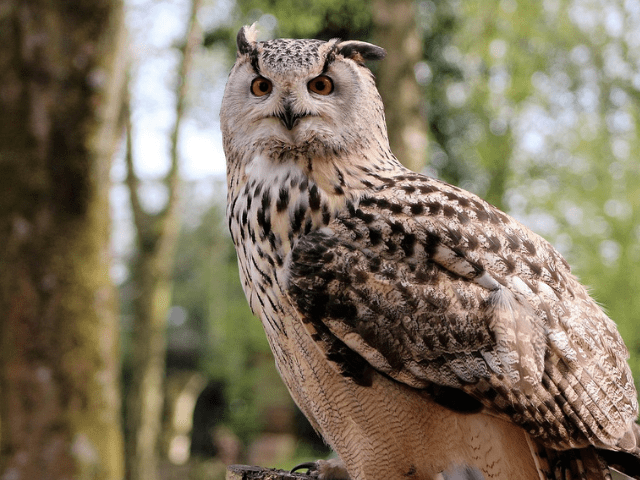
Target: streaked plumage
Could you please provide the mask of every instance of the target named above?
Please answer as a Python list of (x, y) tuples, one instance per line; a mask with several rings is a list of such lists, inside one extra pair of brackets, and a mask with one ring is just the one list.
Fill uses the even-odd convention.
[(299, 407), (339, 454), (352, 478), (430, 478), (459, 464), (479, 468), (486, 478), (569, 478), (563, 469), (572, 471), (573, 478), (607, 478), (606, 462), (628, 461), (640, 477), (636, 392), (627, 362), (628, 352), (614, 325), (574, 277), (565, 261), (549, 243), (472, 193), (407, 170), (395, 158), (389, 148), (381, 100), (364, 61), (382, 58), (384, 50), (363, 42), (303, 40), (255, 41), (255, 30), (244, 27), (238, 35), (238, 57), (226, 87), (221, 116), (228, 175), (228, 223), (237, 251), (245, 295), (262, 321), (280, 372)]

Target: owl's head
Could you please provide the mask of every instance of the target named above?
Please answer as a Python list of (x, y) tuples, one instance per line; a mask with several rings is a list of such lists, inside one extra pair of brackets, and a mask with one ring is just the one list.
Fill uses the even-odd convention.
[(228, 159), (264, 154), (273, 159), (294, 160), (347, 154), (357, 149), (363, 150), (371, 143), (388, 145), (382, 102), (375, 86), (373, 75), (364, 65), (364, 61), (382, 59), (385, 54), (384, 49), (366, 42), (330, 40), (331, 41), (281, 39), (257, 42), (255, 28), (242, 27), (237, 36), (237, 59), (228, 79), (221, 108), (221, 125)]

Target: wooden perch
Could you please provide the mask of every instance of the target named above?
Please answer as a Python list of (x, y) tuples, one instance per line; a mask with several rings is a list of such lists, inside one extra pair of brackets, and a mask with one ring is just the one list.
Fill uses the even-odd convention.
[(227, 467), (226, 480), (317, 480), (316, 476), (296, 472), (294, 473), (284, 470), (270, 469), (257, 466), (237, 465), (231, 465)]

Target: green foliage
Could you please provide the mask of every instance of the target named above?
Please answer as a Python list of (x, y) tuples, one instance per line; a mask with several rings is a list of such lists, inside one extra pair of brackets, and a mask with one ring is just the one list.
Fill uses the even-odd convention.
[(259, 20), (266, 15), (271, 15), (277, 22), (272, 33), (279, 37), (306, 38), (318, 38), (327, 40), (334, 37), (353, 38), (367, 36), (371, 26), (371, 16), (370, 3), (362, 0), (347, 2), (343, 0), (321, 0), (313, 2), (309, 2), (302, 0), (238, 0), (237, 5), (245, 20), (250, 22)]

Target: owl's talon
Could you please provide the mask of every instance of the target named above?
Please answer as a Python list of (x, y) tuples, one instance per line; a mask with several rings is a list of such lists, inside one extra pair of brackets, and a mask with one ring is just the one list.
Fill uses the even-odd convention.
[(290, 470), (290, 473), (293, 473), (301, 469), (307, 469), (307, 470), (306, 474), (309, 475), (313, 473), (311, 472), (318, 472), (318, 469), (317, 462), (305, 462), (298, 465), (297, 465)]
[(307, 474), (316, 477), (320, 480), (351, 480), (342, 461), (338, 458), (333, 458), (328, 460), (319, 460), (312, 462), (306, 462), (298, 465), (291, 470), (292, 473), (299, 469), (307, 469)]

